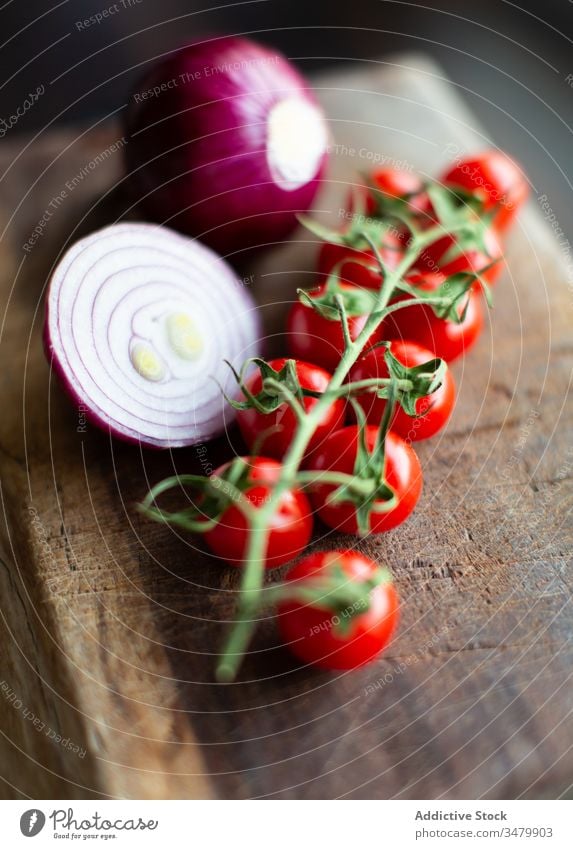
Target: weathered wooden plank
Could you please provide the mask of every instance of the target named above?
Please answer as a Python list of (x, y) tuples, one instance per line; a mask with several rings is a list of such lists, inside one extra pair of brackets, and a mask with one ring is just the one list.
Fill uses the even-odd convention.
[[(33, 727), (6, 698), (0, 699), (2, 771), (10, 795), (168, 797), (401, 797), (559, 795), (572, 781), (567, 755), (572, 732), (571, 521), (573, 456), (571, 434), (571, 292), (551, 238), (532, 204), (512, 239), (489, 328), (475, 352), (455, 370), (460, 392), (457, 410), (444, 436), (421, 448), (426, 487), (419, 510), (405, 527), (359, 545), (392, 567), (404, 601), (401, 631), (388, 654), (370, 669), (338, 676), (299, 668), (276, 643), (272, 620), (263, 622), (238, 684), (216, 686), (211, 677), (222, 623), (232, 615), (236, 573), (214, 566), (190, 540), (142, 521), (132, 508), (151, 480), (198, 463), (193, 449), (170, 455), (142, 453), (84, 427), (50, 380), (40, 347), (40, 300), (50, 265), (63, 243), (122, 212), (121, 186), (100, 201), (119, 173), (119, 156), (114, 152), (56, 207), (29, 255), (22, 248), (45, 210), (80, 170), (119, 136), (115, 126), (83, 135), (61, 133), (37, 142), (16, 161), (1, 183), (2, 224), (23, 201), (3, 239), (2, 399), (6, 413), (0, 424), (2, 493), (7, 522), (3, 543), (2, 592), (4, 678), (26, 706), (53, 730), (87, 751), (82, 758)], [(392, 67), (324, 77), (318, 83), (339, 147), (333, 151), (332, 183), (318, 203), (323, 219), (334, 222), (351, 173), (369, 165), (368, 152), (404, 161), (428, 174), (437, 171), (456, 145), (465, 152), (488, 143), (435, 67), (405, 55)], [(313, 242), (300, 234), (292, 245), (278, 249), (249, 272), (271, 330), (298, 286), (311, 281)], [(3, 173), (17, 154), (17, 145), (5, 145), (0, 154)], [(225, 446), (212, 445), (208, 456), (215, 464)]]

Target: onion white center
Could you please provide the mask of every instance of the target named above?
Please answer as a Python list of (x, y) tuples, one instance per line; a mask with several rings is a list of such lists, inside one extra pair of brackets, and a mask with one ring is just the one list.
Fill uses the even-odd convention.
[(267, 121), (267, 162), (274, 182), (285, 191), (294, 191), (309, 182), (317, 175), (328, 145), (328, 132), (324, 118), (320, 110), (311, 103), (299, 97), (290, 97), (282, 100), (270, 110)]

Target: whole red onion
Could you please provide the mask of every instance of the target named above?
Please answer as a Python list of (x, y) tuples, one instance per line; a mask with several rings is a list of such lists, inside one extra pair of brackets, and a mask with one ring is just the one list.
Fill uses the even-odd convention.
[(283, 55), (244, 38), (227, 36), (187, 45), (156, 65), (139, 84), (131, 96), (127, 116), (126, 159), (130, 185), (147, 216), (195, 236), (225, 255), (284, 239), (296, 226), (296, 214), (308, 210), (313, 200), (327, 159), (328, 133), (324, 116), (305, 80)]

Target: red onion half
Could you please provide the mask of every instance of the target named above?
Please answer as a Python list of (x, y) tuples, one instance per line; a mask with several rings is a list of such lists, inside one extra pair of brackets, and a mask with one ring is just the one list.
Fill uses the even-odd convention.
[(78, 242), (66, 253), (52, 275), (47, 299), (45, 342), (47, 354), (70, 396), (90, 421), (122, 439), (161, 448), (190, 445), (217, 436), (234, 416), (216, 381), (230, 389), (233, 384), (225, 358), (239, 368), (245, 358), (258, 354), (259, 322), (253, 299), (224, 260), (204, 246), (167, 229), (147, 224), (114, 224)]
[(309, 210), (327, 160), (328, 132), (323, 114), (302, 75), (280, 54), (241, 37), (222, 37), (186, 46), (155, 66), (132, 93), (127, 114), (126, 160), (132, 189), (148, 216), (195, 236), (225, 254), (283, 239), (297, 226), (296, 214)]

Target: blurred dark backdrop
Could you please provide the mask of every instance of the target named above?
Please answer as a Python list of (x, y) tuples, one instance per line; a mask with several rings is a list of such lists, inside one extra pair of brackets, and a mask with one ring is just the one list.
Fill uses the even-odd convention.
[[(497, 143), (520, 158), (538, 188), (549, 196), (567, 233), (573, 234), (571, 127), (573, 112), (573, 4), (568, 0), (502, 0), (410, 2), (399, 0), (245, 0), (235, 3), (198, 0), (10, 0), (0, 7), (1, 48), (0, 119), (8, 119), (31, 91), (43, 85), (46, 91), (31, 111), (4, 134), (5, 139), (30, 130), (46, 131), (55, 123), (90, 122), (122, 110), (130, 84), (149, 61), (194, 35), (218, 30), (249, 34), (278, 47), (309, 73), (337, 63), (349, 65), (364, 58), (378, 58), (402, 50), (424, 51), (438, 60), (462, 91)], [(81, 25), (82, 20), (115, 7), (100, 23)]]

